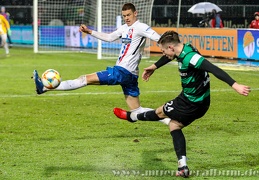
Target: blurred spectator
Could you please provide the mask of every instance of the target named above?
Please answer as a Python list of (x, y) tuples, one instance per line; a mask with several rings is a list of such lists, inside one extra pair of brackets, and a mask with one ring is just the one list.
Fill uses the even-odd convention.
[[(5, 17), (9, 24), (10, 26), (10, 14), (8, 12), (7, 13), (5, 8), (3, 5), (1, 8), (1, 15), (3, 15)], [(10, 34), (7, 34), (7, 37), (10, 48), (12, 46), (12, 42), (11, 39)]]
[(219, 13), (214, 9), (213, 8), (211, 18), (211, 22), (210, 23), (212, 28), (223, 28), (224, 27)]
[(33, 1), (32, 3), (33, 0), (0, 0), (0, 4), (3, 5), (32, 5)]
[(252, 21), (250, 24), (249, 28), (259, 29), (259, 12), (255, 12), (254, 15), (255, 19), (253, 20)]
[(202, 20), (199, 22), (198, 27), (210, 27), (209, 20), (210, 22), (210, 16), (209, 15), (205, 13)]

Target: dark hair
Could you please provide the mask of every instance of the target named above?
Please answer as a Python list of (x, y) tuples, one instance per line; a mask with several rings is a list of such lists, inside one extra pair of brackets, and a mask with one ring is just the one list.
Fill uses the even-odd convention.
[(131, 3), (125, 3), (122, 8), (122, 11), (131, 10), (134, 12), (136, 11), (136, 10), (135, 6)]
[(176, 44), (180, 43), (180, 41), (178, 33), (172, 30), (171, 31), (167, 31), (162, 35), (157, 43), (163, 45), (167, 43), (171, 43)]

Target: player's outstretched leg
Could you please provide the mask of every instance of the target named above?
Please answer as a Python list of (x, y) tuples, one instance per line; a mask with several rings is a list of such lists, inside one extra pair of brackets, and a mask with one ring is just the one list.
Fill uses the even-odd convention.
[[(163, 120), (163, 118), (161, 118), (157, 115), (155, 110), (148, 111), (140, 113), (134, 112), (136, 111), (131, 112), (118, 108), (114, 108), (114, 113), (117, 117), (121, 119), (130, 121), (131, 122), (136, 122), (137, 120), (146, 121), (156, 121)], [(166, 119), (167, 123), (168, 125), (171, 119), (169, 118)]]
[(38, 74), (37, 70), (34, 70), (33, 73), (33, 77), (32, 77), (34, 81), (36, 86), (36, 90), (37, 94), (41, 94), (44, 93), (44, 89), (43, 91), (44, 86), (41, 80), (41, 79)]
[(135, 121), (130, 118), (130, 116), (131, 112), (129, 112), (120, 108), (114, 108), (113, 111), (116, 116), (121, 119), (126, 120), (130, 122), (136, 122), (136, 119)]
[[(147, 111), (151, 111), (155, 109), (150, 108), (140, 107), (135, 110), (134, 110), (130, 112), (135, 113), (139, 114)], [(171, 120), (170, 118), (165, 118), (158, 121), (166, 125), (170, 125), (169, 124)]]

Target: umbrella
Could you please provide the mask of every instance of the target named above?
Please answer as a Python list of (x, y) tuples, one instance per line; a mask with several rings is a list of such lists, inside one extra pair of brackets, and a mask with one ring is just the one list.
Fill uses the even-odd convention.
[(213, 12), (212, 11), (214, 8), (217, 12), (222, 11), (216, 4), (208, 2), (201, 2), (199, 3), (198, 3), (192, 6), (188, 11), (189, 12), (195, 14), (204, 14), (209, 12)]

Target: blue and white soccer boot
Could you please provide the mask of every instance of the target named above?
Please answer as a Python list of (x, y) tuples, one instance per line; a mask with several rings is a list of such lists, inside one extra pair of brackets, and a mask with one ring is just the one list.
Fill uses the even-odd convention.
[(33, 73), (33, 77), (32, 77), (34, 81), (36, 86), (36, 90), (37, 94), (41, 94), (45, 92), (43, 89), (44, 89), (44, 86), (41, 80), (41, 79), (38, 74), (37, 70), (34, 70)]

